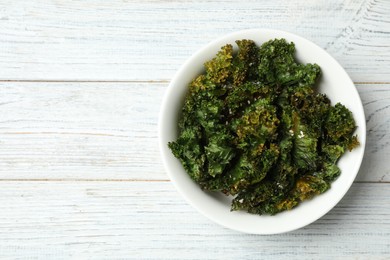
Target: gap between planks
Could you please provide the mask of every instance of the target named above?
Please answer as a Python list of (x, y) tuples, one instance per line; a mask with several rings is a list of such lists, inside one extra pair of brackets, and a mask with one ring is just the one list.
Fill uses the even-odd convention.
[(27, 80), (7, 79), (0, 79), (0, 83), (168, 83), (171, 81), (169, 80), (49, 80)]
[[(148, 180), (148, 179), (144, 180), (138, 179), (86, 179), (64, 178), (55, 178), (47, 179), (43, 178), (29, 179), (11, 179), (7, 178), (9, 179), (0, 179), (0, 182), (172, 182), (168, 179), (152, 179)], [(390, 184), (390, 181), (356, 181), (353, 183), (363, 183), (382, 184)]]
[(43, 178), (23, 179), (13, 179), (7, 178), (9, 179), (0, 179), (0, 182), (170, 182), (170, 180), (166, 179), (152, 179), (148, 180), (134, 179), (85, 179), (65, 178), (49, 178), (51, 179)]
[[(25, 79), (27, 80), (11, 79), (0, 79), (0, 83), (8, 82), (11, 83), (168, 83), (171, 81), (169, 80), (164, 80), (166, 79), (158, 80), (49, 80), (31, 80)], [(390, 82), (361, 82), (357, 81), (352, 83), (357, 84), (363, 85), (374, 84), (378, 84), (376, 85), (385, 84), (390, 84)]]

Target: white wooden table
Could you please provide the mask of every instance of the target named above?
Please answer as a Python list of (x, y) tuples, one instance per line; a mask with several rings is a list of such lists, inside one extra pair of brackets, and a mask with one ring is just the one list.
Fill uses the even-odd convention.
[[(128, 1), (2, 0), (0, 7), (0, 258), (85, 259), (91, 258), (160, 259), (295, 259), (390, 259), (390, 94), (390, 0), (328, 0), (306, 1), (297, 0), (253, 1)], [(307, 38), (324, 48), (341, 63), (355, 82), (364, 104), (367, 122), (368, 138), (365, 157), (357, 179), (344, 199), (327, 215), (305, 228), (281, 235), (263, 236), (242, 234), (218, 226), (201, 215), (185, 202), (170, 183), (161, 163), (157, 141), (157, 124), (159, 108), (164, 91), (175, 72), (188, 56), (215, 38), (230, 32), (251, 28), (270, 28), (286, 30)]]

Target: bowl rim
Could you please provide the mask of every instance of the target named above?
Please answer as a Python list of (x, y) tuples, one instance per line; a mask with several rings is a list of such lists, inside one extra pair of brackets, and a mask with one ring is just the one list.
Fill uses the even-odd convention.
[[(163, 97), (159, 113), (158, 128), (158, 135), (160, 152), (165, 170), (176, 189), (187, 202), (199, 212), (214, 222), (233, 230), (251, 234), (278, 234), (293, 231), (308, 225), (319, 219), (325, 215), (337, 205), (349, 190), (359, 171), (364, 155), (366, 143), (366, 126), (365, 115), (362, 102), (359, 94), (352, 80), (342, 66), (326, 51), (311, 41), (293, 33), (281, 30), (267, 29), (262, 29), (250, 29), (237, 31), (221, 36), (205, 45), (189, 57), (180, 67), (172, 79)], [(355, 161), (356, 171), (348, 180), (345, 184), (343, 192), (334, 200), (329, 204), (325, 210), (304, 222), (298, 225), (292, 226), (288, 228), (278, 229), (271, 231), (250, 230), (246, 227), (231, 225), (209, 213), (204, 207), (200, 207), (187, 193), (177, 180), (176, 175), (171, 171), (166, 152), (167, 141), (164, 138), (164, 131), (166, 127), (165, 120), (167, 116), (166, 110), (170, 102), (170, 97), (178, 84), (180, 84), (179, 79), (194, 60), (211, 48), (221, 47), (233, 38), (237, 40), (245, 38), (243, 35), (253, 34), (258, 33), (267, 34), (271, 33), (280, 35), (279, 37), (284, 38), (295, 43), (296, 40), (289, 40), (293, 38), (310, 45), (322, 51), (333, 61), (333, 65), (338, 67), (338, 70), (346, 76), (353, 87), (352, 90), (357, 97), (359, 102), (359, 116), (363, 118), (364, 124), (359, 124), (360, 132), (365, 134), (358, 135), (361, 149), (359, 155)], [(271, 39), (276, 37), (269, 37)], [(356, 114), (354, 116), (356, 121)], [(245, 212), (243, 214), (250, 214)]]

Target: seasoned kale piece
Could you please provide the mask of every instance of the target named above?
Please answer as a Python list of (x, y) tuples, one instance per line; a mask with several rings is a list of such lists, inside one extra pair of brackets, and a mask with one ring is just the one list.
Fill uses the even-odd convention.
[(356, 136), (352, 136), (356, 126), (355, 122), (353, 118), (352, 112), (347, 109), (344, 105), (338, 103), (333, 107), (331, 108), (328, 116), (325, 123), (325, 129), (327, 137), (325, 141), (331, 144), (339, 144), (348, 149), (351, 150), (356, 147), (359, 143)]
[(302, 201), (310, 199), (314, 196), (322, 193), (326, 191), (330, 188), (330, 183), (326, 181), (319, 177), (311, 175), (303, 175), (297, 179), (295, 184), (291, 190), (286, 194), (285, 198), (277, 202), (274, 206), (276, 208), (273, 208), (274, 212), (269, 212), (272, 214), (285, 210), (289, 210), (298, 205)]
[(209, 61), (204, 64), (206, 71), (206, 78), (210, 80), (213, 84), (220, 84), (225, 82), (231, 77), (233, 69), (232, 67), (233, 57), (233, 48), (231, 44), (227, 44), (217, 53), (216, 57)]
[[(176, 142), (171, 142), (168, 144), (173, 153), (175, 157), (179, 158), (183, 166), (187, 172), (195, 181), (199, 181), (203, 178), (208, 174), (204, 169), (206, 159), (206, 155), (204, 154), (204, 150), (201, 138), (202, 138), (200, 127), (193, 127), (188, 127), (182, 130), (180, 135)], [(188, 148), (191, 147), (191, 149)]]
[(208, 137), (207, 143), (205, 146), (205, 153), (208, 164), (208, 174), (214, 177), (223, 173), (224, 169), (228, 165), (235, 155), (235, 152), (232, 144), (231, 135), (227, 134), (226, 131), (221, 131), (213, 134)]
[(205, 63), (205, 72), (194, 79), (189, 85), (179, 122), (179, 137), (168, 144), (174, 156), (178, 158), (189, 176), (205, 190), (222, 192), (227, 195), (234, 195), (231, 210), (242, 210), (256, 214), (275, 214), (282, 211), (292, 209), (300, 203), (328, 190), (332, 182), (342, 173), (336, 162), (347, 150), (351, 150), (359, 145), (357, 136), (353, 134), (357, 127), (352, 114), (345, 106), (339, 103), (333, 106), (327, 96), (316, 92), (316, 85), (321, 73), (320, 67), (315, 64), (301, 64), (294, 59), (295, 46), (284, 39), (275, 39), (258, 46), (251, 40), (237, 40), (237, 51), (229, 44), (223, 46), (213, 59)]
[(245, 40), (239, 40), (235, 42), (239, 48), (237, 55), (233, 59), (233, 69), (232, 80), (233, 84), (237, 86), (243, 83), (248, 80), (252, 80), (256, 78), (258, 72), (257, 71), (258, 62), (257, 58), (258, 48), (254, 42), (255, 41), (243, 39)]
[(240, 156), (237, 162), (227, 173), (225, 178), (226, 182), (226, 187), (222, 191), (226, 194), (234, 195), (253, 184), (257, 183), (261, 181), (265, 178), (267, 174), (275, 164), (278, 158), (280, 152), (277, 146), (273, 144), (268, 148), (263, 144), (261, 144), (246, 152)]
[(277, 115), (277, 110), (276, 106), (269, 104), (266, 99), (260, 99), (251, 105), (246, 109), (241, 117), (232, 120), (231, 127), (235, 134), (237, 142), (237, 146), (241, 148), (247, 148), (245, 147), (255, 146), (259, 144), (263, 144), (267, 141), (271, 141), (276, 139), (279, 122)]

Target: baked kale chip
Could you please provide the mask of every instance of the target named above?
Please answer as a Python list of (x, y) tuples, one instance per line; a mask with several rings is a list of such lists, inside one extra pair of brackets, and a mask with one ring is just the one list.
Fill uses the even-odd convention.
[(174, 156), (178, 158), (189, 175), (204, 190), (222, 192), (227, 195), (234, 195), (231, 210), (242, 210), (256, 214), (273, 214), (293, 208), (303, 201), (327, 191), (333, 181), (342, 173), (336, 163), (347, 150), (351, 150), (359, 145), (358, 138), (354, 133), (356, 126), (352, 113), (343, 105), (338, 103), (333, 107), (327, 96), (316, 92), (315, 87), (321, 72), (320, 67), (315, 64), (301, 64), (295, 60), (295, 46), (284, 39), (273, 39), (258, 47), (252, 40), (236, 40), (238, 50), (234, 51), (231, 44), (224, 45), (213, 59), (204, 63), (205, 71), (190, 83), (178, 126), (180, 133), (178, 139), (168, 144)]

